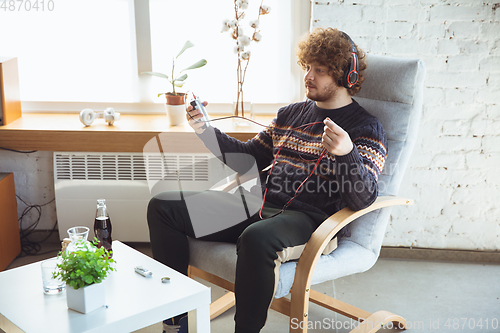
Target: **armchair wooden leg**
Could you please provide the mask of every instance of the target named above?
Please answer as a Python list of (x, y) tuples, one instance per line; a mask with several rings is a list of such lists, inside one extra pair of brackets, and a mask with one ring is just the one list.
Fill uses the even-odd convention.
[[(372, 314), (368, 312), (313, 290), (309, 289), (304, 295), (312, 302), (319, 305), (348, 317), (357, 321), (362, 321), (351, 333), (374, 333), (380, 329), (389, 322), (393, 322), (393, 328), (407, 329), (407, 324), (405, 319), (400, 316), (394, 314), (387, 311), (378, 311)], [(295, 303), (292, 296), (292, 303), (291, 308), (292, 315), (290, 315), (290, 331), (295, 333), (299, 332), (303, 333), (307, 333), (308, 315), (308, 307), (304, 306), (302, 302)], [(303, 314), (302, 318), (299, 314)]]
[(289, 333), (307, 333), (308, 313), (309, 306), (310, 288), (304, 288), (305, 292), (299, 292), (298, 282), (296, 284), (297, 278), (292, 287), (291, 296), (290, 323)]
[(191, 278), (198, 277), (206, 281), (214, 284), (220, 287), (230, 291), (234, 292), (234, 284), (224, 279), (205, 271), (193, 266), (189, 266), (188, 269), (188, 276)]
[(287, 316), (290, 316), (291, 305), (291, 301), (288, 299), (284, 297), (278, 299), (274, 299), (272, 303), (270, 308), (278, 312)]
[(311, 289), (310, 292), (310, 301), (321, 306), (338, 313), (349, 318), (353, 319), (357, 321), (361, 319), (362, 320), (369, 317), (371, 313), (353, 306), (349, 304), (336, 299), (316, 291)]
[[(389, 322), (394, 322), (394, 327), (407, 329), (407, 324), (405, 319), (392, 313), (385, 311), (379, 311), (372, 314), (368, 312), (308, 288), (304, 292), (300, 293), (292, 287), (292, 301), (286, 298), (274, 299), (271, 305), (272, 309), (290, 317), (290, 332), (299, 332), (306, 333), (308, 320), (308, 305), (309, 301), (341, 314), (352, 319), (362, 321), (351, 333), (373, 333), (377, 331)], [(226, 280), (192, 266), (188, 268), (188, 274), (192, 279), (196, 276), (230, 291), (210, 305), (210, 320), (214, 319), (235, 305), (234, 284)]]
[(232, 292), (227, 292), (226, 294), (210, 304), (210, 320), (212, 320), (220, 315), (235, 305), (235, 294)]
[(407, 324), (405, 319), (399, 316), (389, 312), (385, 311), (377, 311), (367, 318), (354, 329), (349, 333), (372, 333), (377, 331), (383, 327), (386, 323), (393, 322), (395, 328), (407, 329)]
[(297, 332), (305, 333), (307, 332), (308, 314), (308, 301), (312, 302), (333, 311), (360, 322), (366, 318), (370, 318), (371, 313), (323, 294), (312, 289), (307, 289), (306, 292), (301, 295), (299, 293), (299, 300), (293, 298), (293, 292), (292, 295), (290, 322), (290, 333), (299, 333)]

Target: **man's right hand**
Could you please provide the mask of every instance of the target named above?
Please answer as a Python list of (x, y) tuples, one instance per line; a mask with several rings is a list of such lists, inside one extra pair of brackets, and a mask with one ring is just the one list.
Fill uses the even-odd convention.
[[(197, 134), (199, 134), (203, 133), (206, 129), (206, 123), (204, 122), (198, 121), (196, 120), (203, 117), (203, 115), (200, 110), (196, 109), (193, 110), (193, 106), (192, 105), (188, 105), (186, 112), (187, 112), (186, 117), (190, 126), (194, 129)], [(202, 104), (206, 107), (209, 103), (205, 100)]]

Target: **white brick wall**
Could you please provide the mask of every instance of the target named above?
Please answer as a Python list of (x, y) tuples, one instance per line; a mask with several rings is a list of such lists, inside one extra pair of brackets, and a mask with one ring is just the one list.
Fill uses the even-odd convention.
[(410, 208), (395, 207), (384, 245), (457, 249), (500, 250), (500, 210), (498, 202), (500, 187), (500, 10), (495, 2), (470, 0), (362, 0), (356, 1), (338, 0), (334, 1), (312, 1), (312, 27), (331, 26), (347, 32), (365, 52), (423, 59), (427, 68), (424, 108), (418, 141), (399, 194), (415, 199), (416, 205)]

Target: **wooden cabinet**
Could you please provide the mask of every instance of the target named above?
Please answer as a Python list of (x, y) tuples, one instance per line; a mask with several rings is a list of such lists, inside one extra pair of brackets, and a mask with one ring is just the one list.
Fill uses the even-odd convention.
[(21, 245), (17, 209), (17, 204), (15, 192), (14, 179), (13, 173), (0, 173), (0, 271), (3, 271), (17, 256), (21, 251)]

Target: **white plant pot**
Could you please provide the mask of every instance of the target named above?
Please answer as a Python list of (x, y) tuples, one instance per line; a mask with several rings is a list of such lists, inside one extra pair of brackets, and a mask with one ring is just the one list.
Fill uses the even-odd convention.
[(180, 125), (186, 122), (187, 121), (186, 116), (186, 114), (185, 105), (173, 105), (165, 104), (166, 112), (171, 126), (175, 126)]
[(105, 290), (104, 283), (101, 283), (88, 286), (75, 290), (72, 286), (67, 286), (66, 289), (67, 304), (68, 308), (84, 314), (92, 311), (96, 309), (105, 305)]

